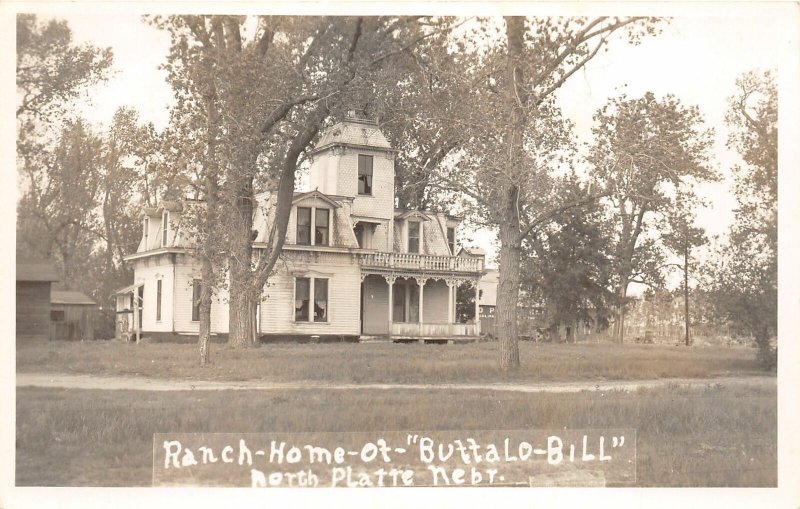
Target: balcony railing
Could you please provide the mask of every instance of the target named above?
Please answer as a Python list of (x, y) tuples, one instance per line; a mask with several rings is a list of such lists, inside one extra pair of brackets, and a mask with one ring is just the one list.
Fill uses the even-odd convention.
[(409, 253), (374, 252), (376, 253), (363, 253), (359, 255), (361, 266), (377, 268), (418, 270), (431, 271), (470, 272), (474, 273), (483, 271), (483, 257), (464, 257), (433, 255)]

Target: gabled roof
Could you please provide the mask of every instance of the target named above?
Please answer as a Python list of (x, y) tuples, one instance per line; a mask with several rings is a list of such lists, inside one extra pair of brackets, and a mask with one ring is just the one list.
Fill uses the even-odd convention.
[(411, 209), (413, 210), (408, 210), (402, 213), (395, 216), (396, 219), (404, 219), (413, 218), (420, 219), (425, 221), (429, 221), (433, 219), (432, 217), (416, 209)]
[(51, 304), (61, 304), (84, 305), (96, 305), (96, 302), (81, 292), (77, 291), (60, 291), (52, 290), (50, 300)]
[(316, 198), (321, 200), (329, 204), (334, 208), (339, 208), (342, 206), (337, 202), (317, 189), (315, 190), (297, 195), (293, 198), (292, 205), (295, 205), (302, 201), (307, 199)]
[(55, 268), (51, 262), (30, 262), (26, 263), (17, 263), (16, 270), (16, 280), (20, 281), (51, 282), (58, 281), (59, 277)]

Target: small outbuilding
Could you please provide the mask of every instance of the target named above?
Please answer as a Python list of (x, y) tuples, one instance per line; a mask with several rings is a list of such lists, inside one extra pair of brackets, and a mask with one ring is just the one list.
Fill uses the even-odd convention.
[(59, 279), (55, 268), (51, 262), (33, 262), (29, 263), (18, 263), (16, 267), (16, 332), (17, 340), (25, 340), (36, 339), (43, 340), (48, 339), (51, 313), (51, 285)]
[(50, 338), (56, 340), (94, 340), (94, 323), (97, 306), (95, 301), (79, 291), (63, 291), (53, 290), (51, 294), (50, 329)]

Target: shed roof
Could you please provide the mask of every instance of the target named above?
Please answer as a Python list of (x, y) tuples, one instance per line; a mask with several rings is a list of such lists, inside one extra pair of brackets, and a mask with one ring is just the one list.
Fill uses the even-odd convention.
[(31, 262), (27, 263), (17, 263), (16, 268), (16, 281), (25, 281), (48, 282), (58, 281), (59, 277), (55, 268), (51, 262)]
[(83, 305), (96, 305), (96, 302), (81, 292), (77, 291), (62, 291), (52, 290), (50, 300), (52, 304), (60, 304)]

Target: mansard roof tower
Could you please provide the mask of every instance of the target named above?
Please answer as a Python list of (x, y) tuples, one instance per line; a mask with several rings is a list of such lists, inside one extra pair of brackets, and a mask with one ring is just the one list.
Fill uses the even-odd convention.
[(392, 220), (394, 215), (395, 192), (394, 187), (394, 163), (396, 151), (379, 128), (377, 121), (360, 118), (351, 110), (343, 120), (326, 130), (312, 153), (312, 160), (310, 172), (310, 189), (317, 189), (324, 194), (353, 198), (352, 215), (356, 218), (373, 218), (387, 220)]

